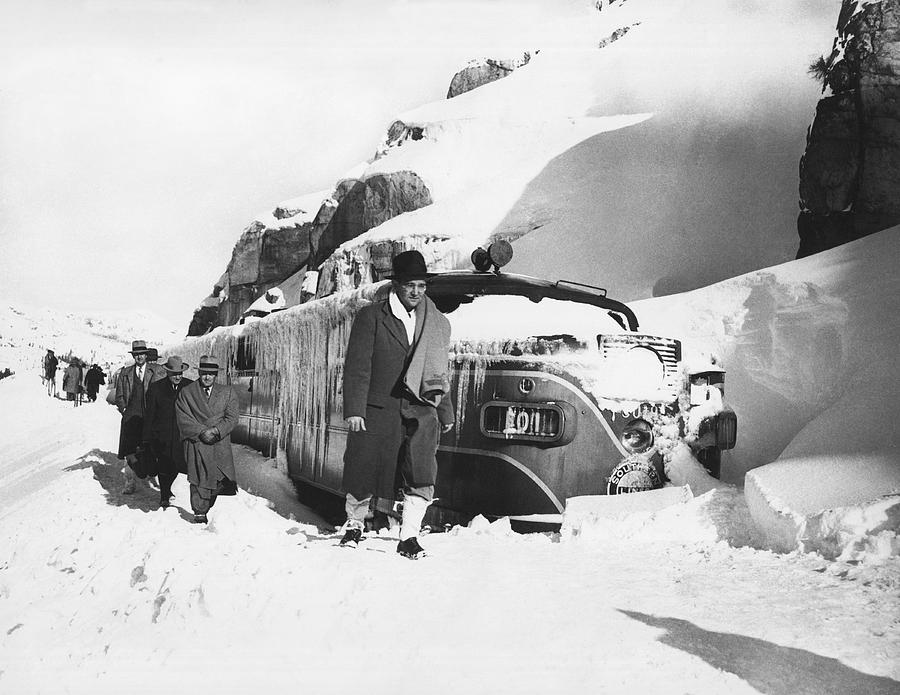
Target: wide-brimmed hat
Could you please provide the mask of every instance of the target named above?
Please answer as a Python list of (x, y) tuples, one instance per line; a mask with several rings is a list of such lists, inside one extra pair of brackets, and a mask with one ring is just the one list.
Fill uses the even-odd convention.
[(144, 340), (134, 340), (132, 343), (132, 348), (129, 352), (132, 354), (146, 354), (149, 350)]
[(147, 351), (147, 356), (148, 360), (155, 360), (159, 359), (158, 349), (153, 347), (149, 347)]
[(204, 355), (200, 357), (199, 363), (197, 368), (199, 372), (218, 372), (220, 368), (217, 358), (208, 355)]
[(424, 258), (420, 252), (416, 250), (411, 250), (400, 253), (392, 259), (392, 274), (388, 275), (387, 278), (401, 281), (407, 281), (432, 277), (436, 274), (428, 272)]
[(182, 358), (177, 355), (171, 355), (162, 366), (166, 369), (167, 373), (182, 373), (188, 369), (189, 369), (189, 365), (183, 362)]

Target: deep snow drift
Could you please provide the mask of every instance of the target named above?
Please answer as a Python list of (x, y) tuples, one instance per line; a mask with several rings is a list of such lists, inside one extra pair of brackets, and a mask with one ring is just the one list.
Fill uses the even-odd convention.
[(900, 285), (895, 266), (900, 253), (900, 229), (896, 227), (814, 256), (765, 269), (687, 293), (633, 304), (644, 329), (682, 336), (686, 354), (714, 351), (727, 367), (726, 397), (739, 416), (738, 446), (723, 459), (723, 477), (741, 483), (747, 470), (745, 491), (756, 521), (764, 529), (770, 546), (779, 549), (805, 548), (849, 559), (867, 553), (897, 555), (900, 526), (900, 432), (890, 419), (900, 396), (898, 344), (900, 337)]

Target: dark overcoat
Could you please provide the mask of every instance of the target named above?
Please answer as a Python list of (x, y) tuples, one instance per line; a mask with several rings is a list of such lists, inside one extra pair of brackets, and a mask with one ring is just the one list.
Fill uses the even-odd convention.
[(157, 470), (158, 474), (171, 475), (187, 472), (182, 443), (176, 419), (175, 403), (178, 394), (193, 381), (183, 378), (176, 386), (167, 378), (151, 383), (147, 393), (143, 429), (143, 441), (149, 443), (157, 461)]
[[(385, 299), (362, 308), (354, 319), (346, 352), (343, 379), (344, 417), (359, 416), (365, 419), (366, 431), (349, 432), (344, 458), (343, 489), (360, 499), (373, 494), (384, 499), (394, 499), (396, 490), (397, 471), (405, 429), (404, 418), (421, 421), (434, 429), (434, 440), (429, 453), (412, 456), (407, 463), (410, 478), (406, 484), (417, 486), (434, 485), (437, 469), (435, 452), (441, 424), (453, 422), (452, 402), (448, 396), (442, 399), (438, 408), (417, 402), (403, 385), (403, 376), (410, 357), (410, 347), (404, 326), (392, 313), (389, 300)], [(424, 312), (417, 308), (415, 339), (419, 339), (424, 321)], [(438, 311), (432, 303), (423, 303), (429, 310)]]
[[(229, 384), (214, 383), (208, 401), (199, 380), (182, 389), (175, 402), (176, 418), (182, 443), (188, 478), (191, 483), (201, 488), (216, 490), (219, 482), (225, 479), (236, 480), (230, 434), (237, 422), (239, 413), (238, 396)], [(203, 430), (216, 426), (221, 437), (215, 444), (203, 444), (198, 437)]]
[(120, 370), (115, 379), (115, 403), (122, 416), (120, 431), (118, 458), (123, 459), (130, 454), (134, 454), (141, 441), (143, 430), (143, 420), (146, 401), (146, 394), (151, 383), (166, 378), (166, 371), (162, 366), (152, 363), (146, 363), (142, 380), (143, 392), (143, 398), (132, 398), (136, 365), (132, 364)]
[(91, 367), (84, 376), (84, 383), (88, 394), (96, 394), (99, 390), (99, 386), (105, 383), (105, 374), (100, 368)]

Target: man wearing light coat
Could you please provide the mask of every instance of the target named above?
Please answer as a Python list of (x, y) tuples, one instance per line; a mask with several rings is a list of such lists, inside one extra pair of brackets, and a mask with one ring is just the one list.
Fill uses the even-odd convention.
[(191, 503), (195, 523), (206, 523), (208, 510), (214, 505), (218, 495), (236, 495), (237, 489), (230, 434), (238, 420), (239, 411), (237, 395), (229, 384), (219, 384), (216, 380), (220, 368), (216, 359), (207, 355), (200, 357), (198, 368), (199, 378), (181, 390), (175, 402), (176, 419), (183, 448), (190, 488)]

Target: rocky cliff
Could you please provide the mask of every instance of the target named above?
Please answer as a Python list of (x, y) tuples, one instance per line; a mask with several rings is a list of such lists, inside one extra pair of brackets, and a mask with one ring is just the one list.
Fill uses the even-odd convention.
[(311, 252), (317, 245), (318, 239), (327, 227), (338, 204), (325, 191), (282, 203), (271, 212), (260, 216), (244, 229), (233, 250), (231, 259), (225, 272), (215, 284), (210, 295), (204, 299), (194, 313), (188, 332), (188, 336), (201, 335), (217, 326), (236, 324), (244, 311), (267, 290), (280, 284), (284, 279), (301, 271), (307, 266)]
[(531, 58), (531, 52), (524, 52), (520, 57), (512, 59), (483, 58), (470, 61), (468, 65), (453, 76), (446, 98), (449, 99), (488, 83), (492, 82), (507, 76), (518, 68), (527, 64)]
[[(333, 191), (313, 194), (279, 204), (273, 211), (263, 214), (244, 229), (234, 248), (227, 269), (195, 311), (189, 327), (188, 336), (203, 335), (214, 327), (236, 324), (250, 305), (268, 290), (292, 278), (302, 278), (305, 271), (318, 269), (340, 245), (397, 216), (433, 204), (432, 194), (425, 182), (414, 170), (371, 171), (370, 164), (410, 142), (421, 140), (427, 136), (425, 127), (397, 120), (391, 124), (373, 159), (338, 182)], [(452, 78), (447, 98), (453, 97), (504, 77), (531, 61), (531, 53), (523, 52), (518, 58), (485, 58), (472, 61)], [(388, 244), (384, 272), (389, 268), (392, 255), (405, 249)], [(290, 304), (298, 302), (300, 296), (288, 298)]]
[(808, 132), (806, 151), (800, 162), (800, 214), (798, 220), (800, 243), (797, 257), (803, 257), (890, 227), (900, 222), (900, 0), (860, 3), (853, 0), (843, 0), (837, 26), (837, 33), (831, 53), (810, 67), (810, 72), (823, 80), (823, 91), (831, 91), (818, 102), (814, 121)]

